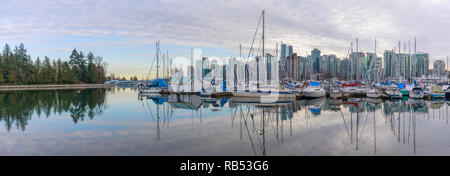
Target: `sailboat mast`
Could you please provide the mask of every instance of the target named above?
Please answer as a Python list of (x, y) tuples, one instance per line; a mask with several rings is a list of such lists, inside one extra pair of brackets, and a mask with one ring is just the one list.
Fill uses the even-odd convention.
[(411, 73), (412, 65), (411, 67), (412, 63), (411, 65), (412, 62), (411, 57), (411, 53), (410, 42), (408, 39), (408, 52), (409, 50), (408, 54), (408, 58), (409, 62), (408, 66), (409, 70), (409, 82), (411, 82), (411, 77), (412, 79)]
[(156, 78), (160, 77), (159, 76), (159, 39), (156, 43), (156, 53), (157, 65), (156, 68), (157, 66)]
[(416, 38), (414, 38), (414, 60), (416, 60)]
[[(265, 11), (263, 9), (262, 11), (262, 23), (263, 21), (262, 26), (262, 57), (264, 58), (264, 44), (265, 40), (264, 42), (265, 24), (265, 13), (264, 15)], [(258, 92), (260, 88), (259, 77), (259, 59), (260, 59), (259, 57), (256, 61), (257, 67), (257, 90)]]

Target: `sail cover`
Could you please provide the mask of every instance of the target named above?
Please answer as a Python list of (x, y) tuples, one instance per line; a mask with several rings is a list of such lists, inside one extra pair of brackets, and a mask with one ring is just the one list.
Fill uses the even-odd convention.
[(168, 87), (167, 83), (162, 79), (160, 78), (158, 78), (154, 80), (150, 85), (150, 87), (156, 87), (160, 88), (164, 87)]

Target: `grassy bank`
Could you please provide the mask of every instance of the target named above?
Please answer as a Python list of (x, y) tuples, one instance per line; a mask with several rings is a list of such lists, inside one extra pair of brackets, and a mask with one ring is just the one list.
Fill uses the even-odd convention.
[(5, 90), (33, 90), (52, 89), (68, 89), (87, 88), (103, 88), (112, 87), (115, 85), (107, 84), (58, 84), (56, 85), (6, 85), (0, 86), (0, 91)]

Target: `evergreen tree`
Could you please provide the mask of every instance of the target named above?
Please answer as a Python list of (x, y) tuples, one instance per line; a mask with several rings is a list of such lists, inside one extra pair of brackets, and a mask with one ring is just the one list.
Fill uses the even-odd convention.
[(62, 73), (63, 75), (62, 70), (62, 63), (60, 58), (59, 57), (56, 63), (57, 73), (57, 81), (55, 82), (59, 83), (62, 83)]
[(62, 82), (65, 83), (74, 83), (78, 81), (75, 74), (72, 70), (67, 62), (63, 62), (62, 67)]
[(15, 46), (13, 52), (8, 44), (5, 44), (3, 50), (0, 54), (0, 84), (48, 84), (75, 83), (79, 81), (86, 83), (103, 83), (106, 79), (106, 64), (102, 61), (103, 57), (95, 57), (93, 53), (91, 52), (85, 57), (82, 51), (73, 50), (69, 58), (69, 61), (51, 60), (46, 55), (42, 61), (38, 56), (34, 62), (32, 61), (30, 56), (22, 43), (18, 46)]
[(86, 61), (85, 57), (82, 51), (81, 50), (78, 56), (79, 58), (79, 66), (78, 66), (80, 70), (80, 72), (78, 76), (78, 79), (83, 82), (86, 83), (90, 82), (89, 81), (89, 76), (88, 74), (89, 72), (87, 68)]
[(6, 79), (5, 82), (10, 82), (9, 79), (9, 73), (12, 68), (10, 67), (13, 65), (12, 62), (12, 53), (10, 48), (8, 44), (5, 44), (2, 54), (3, 61), (2, 68), (3, 74)]
[(2, 72), (0, 72), (0, 84), (3, 84), (5, 81), (4, 77)]
[(43, 82), (47, 84), (52, 83), (54, 79), (54, 75), (51, 64), (50, 63), (50, 59), (46, 56), (44, 57), (43, 66)]
[(35, 64), (35, 69), (36, 79), (36, 83), (38, 83), (39, 84), (44, 82), (44, 77), (42, 72), (42, 68), (40, 67), (42, 67), (41, 62), (39, 57), (37, 57)]

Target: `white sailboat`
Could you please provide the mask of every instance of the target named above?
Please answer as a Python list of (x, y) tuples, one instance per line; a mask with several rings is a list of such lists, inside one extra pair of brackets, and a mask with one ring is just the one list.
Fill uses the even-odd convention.
[(159, 78), (159, 56), (160, 52), (159, 47), (159, 41), (157, 41), (156, 44), (156, 59), (157, 63), (156, 70), (156, 79), (151, 82), (150, 84), (147, 82), (145, 82), (142, 86), (141, 84), (138, 88), (139, 93), (154, 94), (159, 94), (168, 93), (168, 86), (166, 82), (163, 79)]
[[(256, 56), (256, 89), (254, 89), (255, 82), (250, 82), (247, 77), (244, 85), (245, 89), (243, 91), (242, 89), (231, 92), (234, 99), (239, 99), (243, 101), (253, 102), (270, 103), (282, 101), (295, 101), (296, 97), (295, 93), (283, 88), (278, 86), (274, 87), (268, 87), (264, 88), (264, 85), (260, 85), (259, 61), (261, 58)], [(265, 43), (264, 32), (264, 19), (265, 11), (263, 10), (261, 14), (262, 24), (262, 58), (265, 58), (264, 43)], [(249, 58), (253, 47), (253, 43), (249, 53)], [(259, 22), (256, 31), (257, 33), (259, 26)], [(256, 38), (254, 36), (253, 40)], [(255, 35), (256, 37), (256, 32)]]

